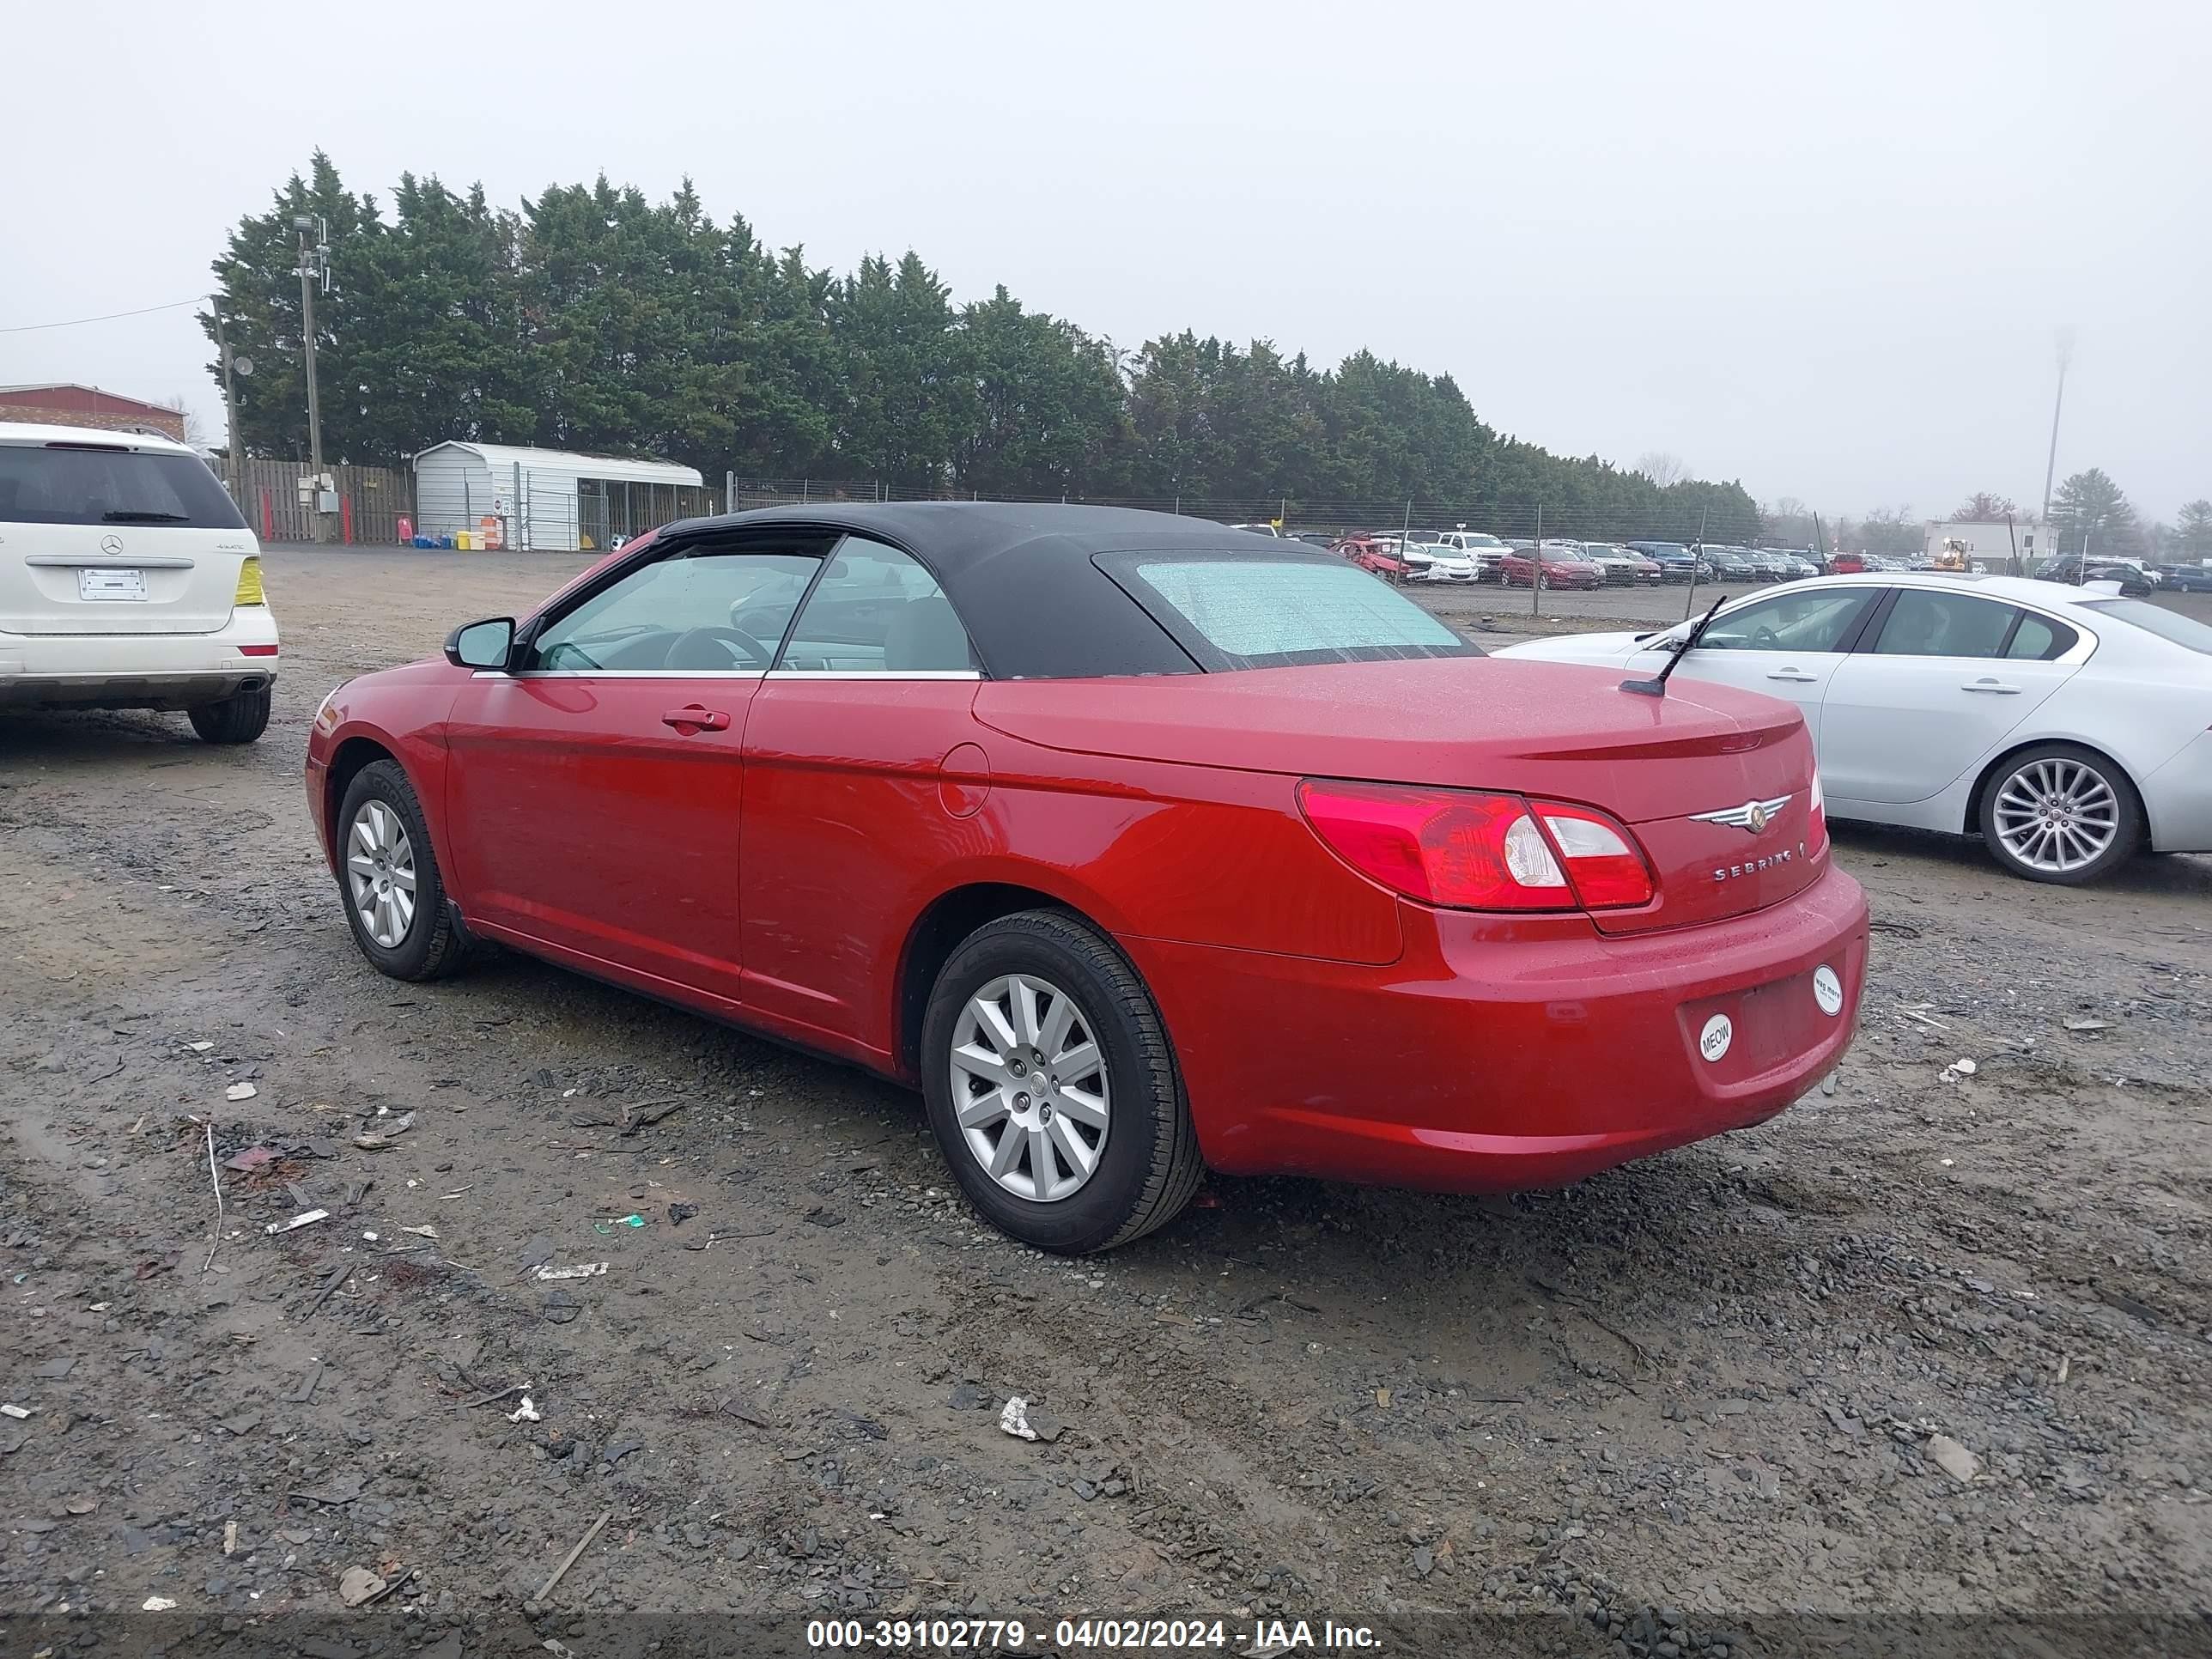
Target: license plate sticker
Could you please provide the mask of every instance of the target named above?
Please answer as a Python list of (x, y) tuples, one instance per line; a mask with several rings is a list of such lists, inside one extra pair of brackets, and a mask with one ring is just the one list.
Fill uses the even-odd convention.
[(80, 599), (89, 601), (131, 602), (146, 600), (148, 593), (144, 573), (141, 568), (84, 568), (79, 569)]

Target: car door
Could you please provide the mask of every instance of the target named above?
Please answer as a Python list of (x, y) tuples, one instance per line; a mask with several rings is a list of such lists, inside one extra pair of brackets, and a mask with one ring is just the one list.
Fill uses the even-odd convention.
[(745, 739), (746, 798), (739, 880), (746, 1000), (752, 1010), (794, 1035), (878, 1066), (892, 1063), (893, 980), (908, 928), (939, 872), (975, 852), (990, 775), (970, 714), (981, 677), (964, 628), (933, 575), (906, 552), (855, 535), (842, 541), (793, 625), (779, 660), (755, 698)]
[[(1788, 592), (1741, 604), (1718, 616), (1675, 671), (1676, 676), (1712, 681), (1792, 701), (1801, 708), (1817, 746), (1820, 741), (1823, 702), (1831, 678), (1843, 663), (1881, 593), (1875, 586), (1851, 586)], [(1664, 660), (1663, 652), (1645, 652), (1635, 659), (1638, 665), (1655, 671)]]
[(1825, 702), (1818, 748), (1826, 793), (1833, 800), (1906, 804), (1932, 798), (1981, 761), (2080, 667), (2080, 633), (2057, 618), (1960, 589), (1899, 586), (1856, 652), (1834, 672)]
[(818, 569), (826, 538), (785, 532), (765, 540), (708, 540), (656, 547), (532, 624), (514, 672), (478, 672), (458, 697), (451, 719), (447, 794), (457, 875), (470, 921), (652, 989), (689, 991), (731, 1005), (739, 1000), (738, 825), (743, 789), (742, 746), (748, 712), (800, 597)]

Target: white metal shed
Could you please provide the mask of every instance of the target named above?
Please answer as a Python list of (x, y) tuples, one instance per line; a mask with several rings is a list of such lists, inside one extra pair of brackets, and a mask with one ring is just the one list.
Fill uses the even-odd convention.
[(533, 447), (448, 441), (423, 450), (414, 458), (418, 533), (436, 536), (481, 531), (487, 518), (495, 520), (506, 546), (531, 550), (596, 550), (672, 520), (714, 510), (697, 469), (672, 464), (560, 452)]

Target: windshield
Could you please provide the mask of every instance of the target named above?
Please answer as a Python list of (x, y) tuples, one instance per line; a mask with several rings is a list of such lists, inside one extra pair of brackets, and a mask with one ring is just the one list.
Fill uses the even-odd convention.
[(0, 521), (62, 525), (140, 525), (242, 530), (246, 526), (235, 505), (208, 465), (193, 453), (137, 451), (98, 443), (28, 445), (0, 443)]
[(2115, 599), (2086, 602), (2082, 607), (2140, 627), (2178, 645), (2201, 654), (2212, 656), (2212, 626), (2142, 599)]
[(1210, 672), (1344, 661), (1481, 655), (1480, 652), (1417, 605), (1364, 571), (1337, 560), (1227, 557), (1150, 553), (1103, 556), (1098, 562)]

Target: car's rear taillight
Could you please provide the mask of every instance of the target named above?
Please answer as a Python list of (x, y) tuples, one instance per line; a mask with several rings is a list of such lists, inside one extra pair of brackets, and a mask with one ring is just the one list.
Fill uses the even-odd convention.
[(249, 555), (242, 561), (234, 599), (234, 606), (260, 605), (266, 605), (260, 564), (258, 556)]
[(1808, 840), (1808, 846), (1817, 852), (1826, 842), (1827, 837), (1822, 785), (1817, 769), (1813, 775), (1808, 799), (1809, 828)]
[(1634, 907), (1650, 902), (1654, 890), (1648, 866), (1625, 826), (1594, 809), (1492, 793), (1310, 780), (1298, 786), (1302, 811), (1322, 841), (1360, 872), (1410, 897), (1444, 908), (1519, 911)]

